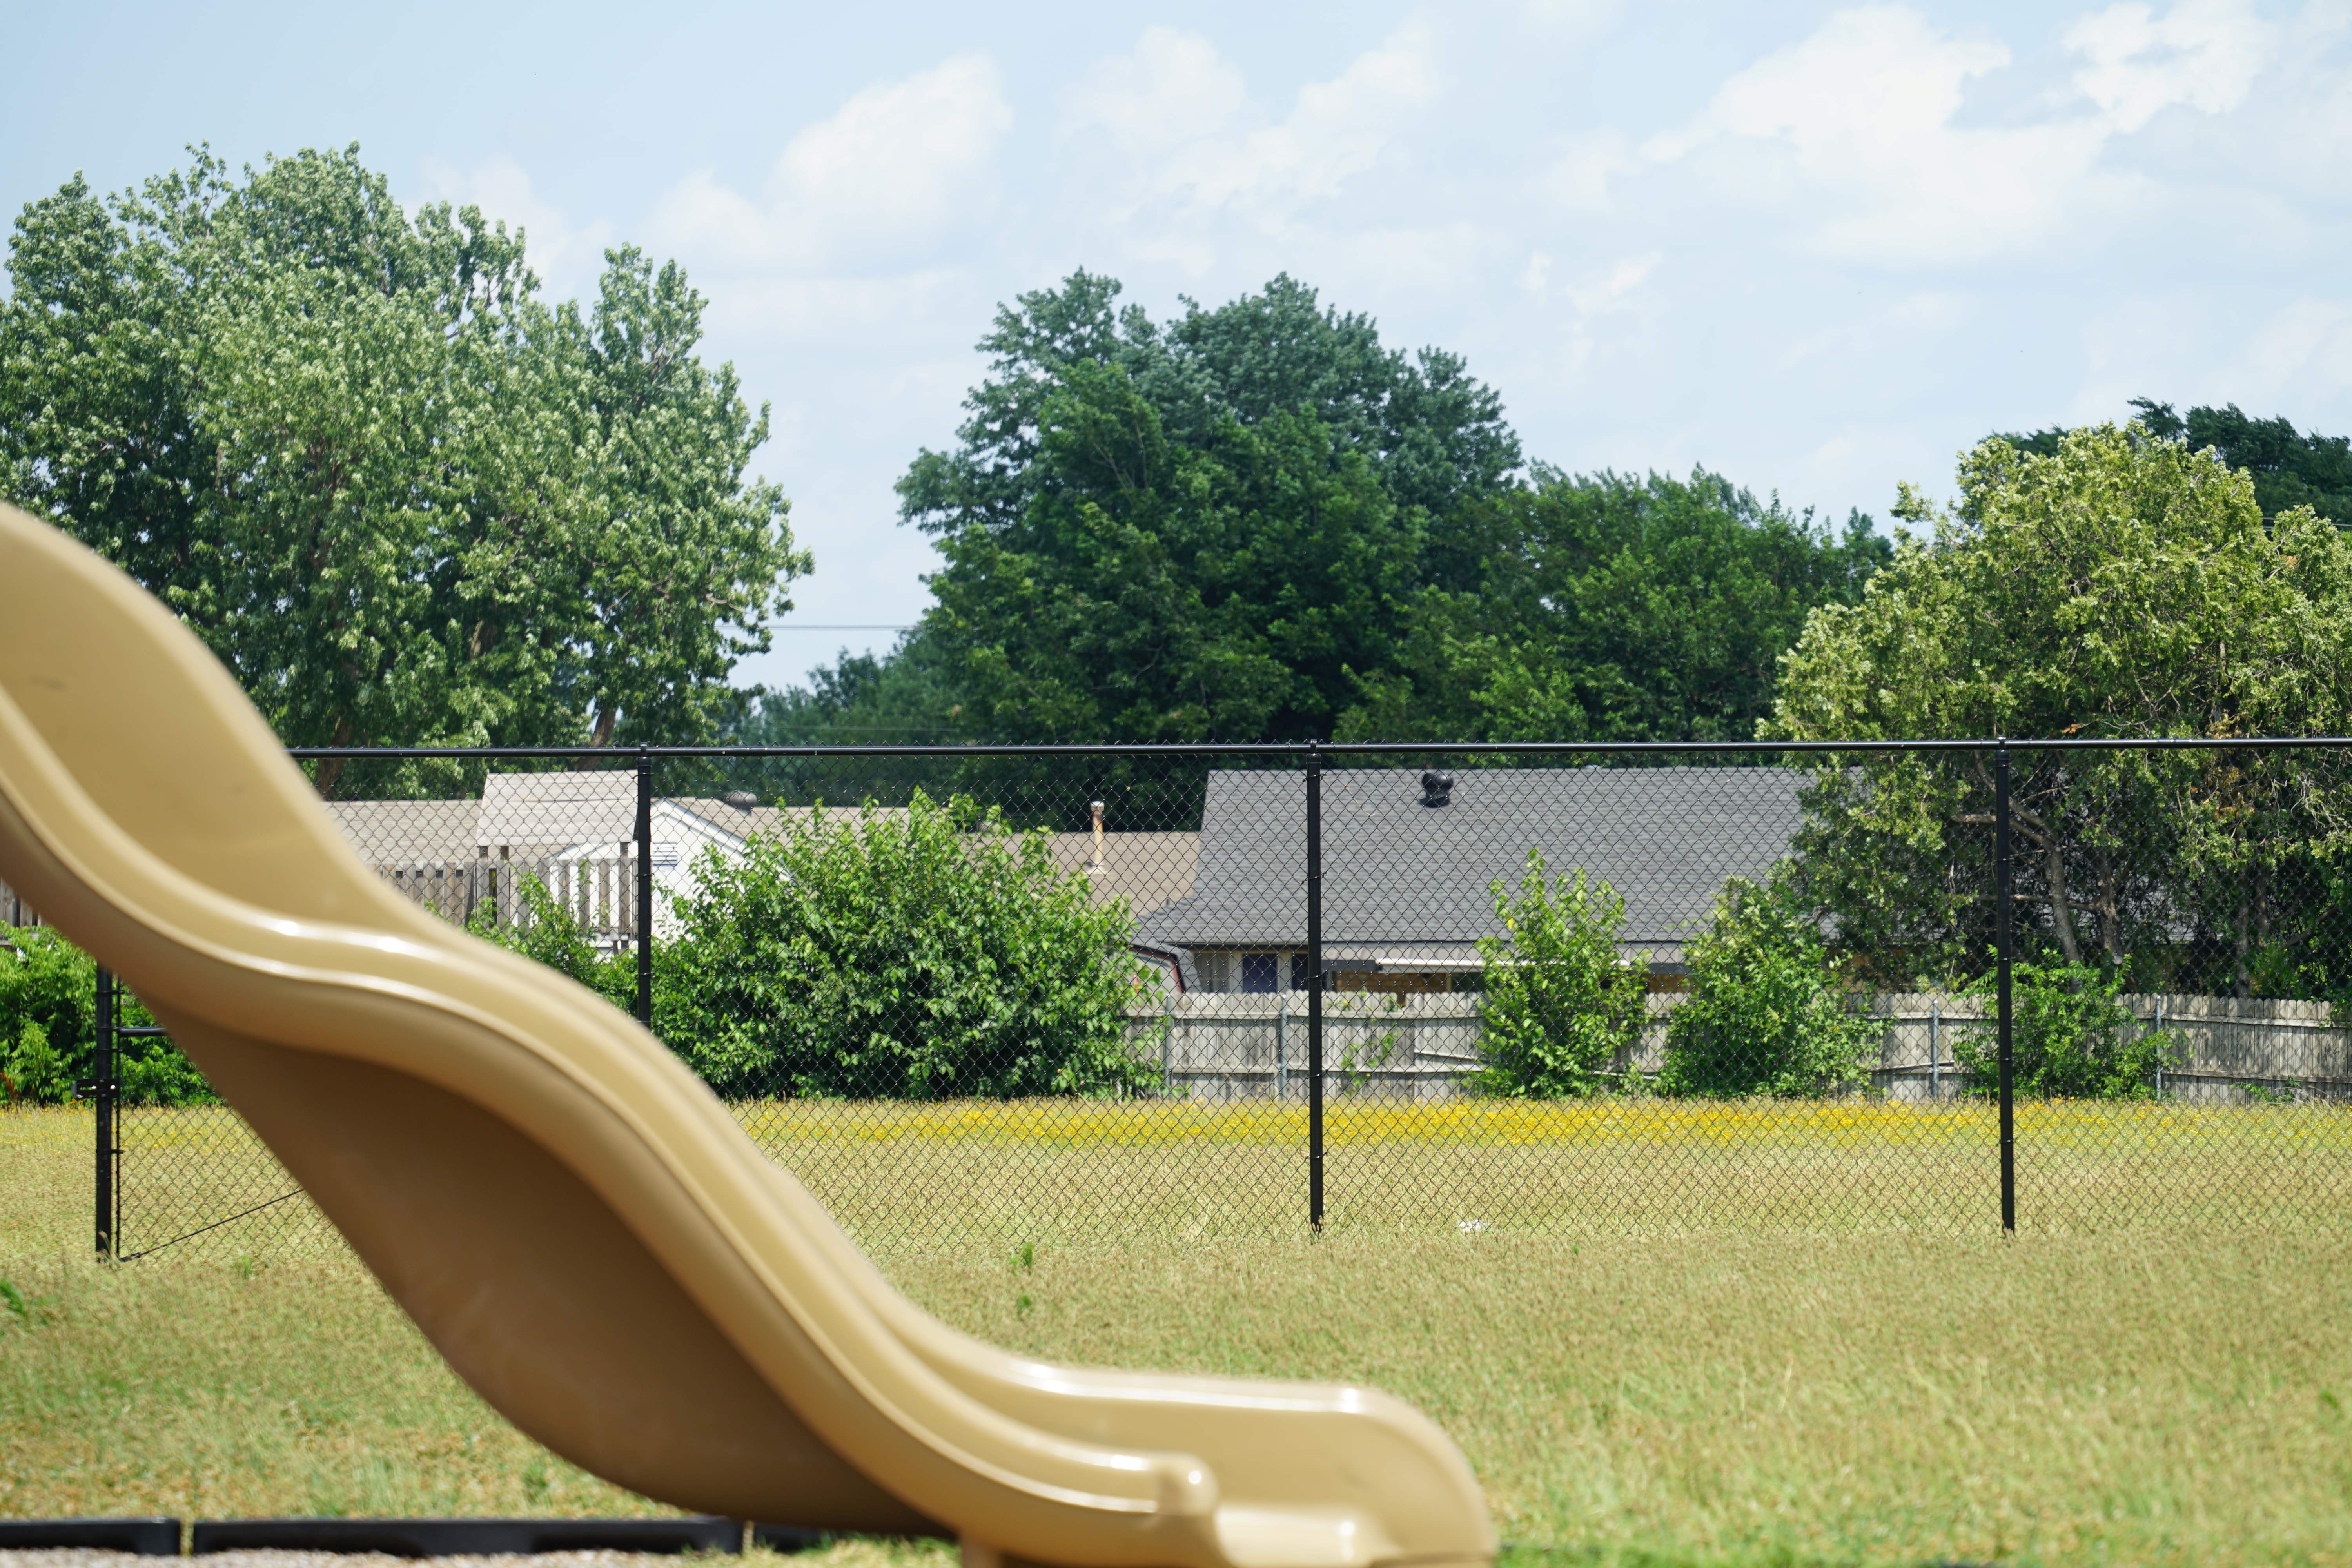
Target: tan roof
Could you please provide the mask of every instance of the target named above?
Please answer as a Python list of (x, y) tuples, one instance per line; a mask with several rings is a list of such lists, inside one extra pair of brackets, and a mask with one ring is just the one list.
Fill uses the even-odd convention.
[[(1095, 847), (1092, 833), (1083, 832), (1048, 835), (1049, 854), (1058, 870), (1088, 875), (1097, 903), (1126, 897), (1136, 917), (1188, 895), (1192, 889), (1199, 839), (1198, 833), (1105, 833), (1102, 867), (1089, 869)], [(709, 797), (686, 797), (677, 803), (739, 838), (780, 831), (787, 825), (805, 825), (815, 808), (760, 806), (744, 809)], [(829, 823), (856, 820), (863, 808), (829, 806), (824, 809)], [(880, 820), (901, 821), (908, 815), (906, 807), (875, 807), (874, 814)]]
[[(327, 802), (328, 809), (366, 861), (377, 867), (437, 865), (475, 859), (486, 841), (542, 846), (624, 841), (634, 837), (634, 775), (609, 773), (493, 774), (485, 799)], [(1099, 867), (1094, 863), (1095, 836), (1080, 832), (1048, 835), (1048, 854), (1059, 871), (1086, 876), (1098, 903), (1124, 897), (1137, 918), (1192, 894), (1201, 835), (1179, 832), (1107, 832)], [(675, 797), (666, 801), (740, 840), (808, 822), (815, 808), (761, 806), (740, 808), (710, 797)], [(855, 822), (859, 808), (826, 807), (828, 823)], [(878, 819), (901, 822), (908, 814), (906, 807), (876, 807)], [(614, 819), (623, 799), (615, 784), (628, 784), (626, 824)], [(514, 832), (513, 840), (485, 840), (481, 833)]]
[(1131, 915), (1139, 917), (1192, 893), (1198, 857), (1199, 834), (1181, 832), (1105, 832), (1101, 864), (1094, 864), (1094, 836), (1089, 832), (1051, 835), (1048, 847), (1055, 864), (1062, 870), (1087, 875), (1098, 903), (1125, 897)]
[(604, 770), (489, 774), (485, 778), (475, 841), (478, 846), (562, 845), (626, 840), (635, 835), (636, 778), (634, 771)]
[[(805, 824), (814, 814), (815, 807), (783, 807), (762, 805), (742, 808), (711, 797), (678, 797), (675, 803), (723, 830), (744, 839), (761, 833), (777, 833), (789, 825)], [(863, 807), (828, 806), (824, 808), (828, 824), (857, 821)], [(877, 806), (873, 809), (876, 818), (890, 822), (905, 819), (908, 808)]]
[(345, 800), (322, 803), (363, 859), (373, 866), (443, 865), (478, 858), (476, 832), (481, 804), (476, 799), (450, 800)]

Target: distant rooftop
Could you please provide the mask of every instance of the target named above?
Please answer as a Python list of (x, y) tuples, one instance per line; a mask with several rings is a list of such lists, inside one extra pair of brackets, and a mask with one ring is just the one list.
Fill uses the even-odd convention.
[[(1613, 887), (1627, 904), (1622, 942), (1668, 958), (1706, 920), (1726, 878), (1763, 879), (1786, 853), (1800, 823), (1801, 773), (1779, 768), (1577, 768), (1460, 770), (1444, 805), (1426, 805), (1420, 770), (1331, 770), (1323, 774), (1324, 937), (1333, 954), (1411, 952), (1437, 956), (1501, 932), (1489, 885), (1499, 879), (1516, 889), (1531, 847), (1541, 848), (1553, 874), (1581, 869)], [(1193, 892), (1143, 919), (1139, 936), (1189, 947), (1279, 948), (1301, 946), (1306, 934), (1304, 781), (1299, 773), (1229, 770), (1209, 775)]]

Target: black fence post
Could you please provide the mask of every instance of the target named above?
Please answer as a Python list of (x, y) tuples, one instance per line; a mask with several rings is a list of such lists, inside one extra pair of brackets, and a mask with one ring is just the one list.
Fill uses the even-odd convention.
[(1326, 984), (1322, 923), (1321, 757), (1318, 743), (1309, 742), (1307, 761), (1307, 895), (1309, 1064), (1308, 1094), (1308, 1160), (1310, 1226), (1319, 1231), (1324, 1216), (1324, 992)]
[(94, 1225), (95, 1249), (100, 1258), (110, 1260), (116, 1254), (116, 1170), (117, 984), (110, 971), (101, 966), (96, 970), (94, 1006), (94, 1079), (83, 1088), (93, 1101), (95, 1127)]
[(2012, 911), (2014, 894), (2011, 845), (2010, 758), (2005, 738), (1997, 736), (1995, 760), (1994, 853), (1997, 909), (1997, 1033), (2000, 1201), (2003, 1231), (2013, 1232), (2016, 1226), (2012, 1023)]
[(653, 827), (654, 778), (652, 755), (648, 747), (639, 746), (635, 761), (636, 809), (635, 826), (637, 877), (635, 894), (636, 994), (635, 1013), (639, 1022), (650, 1030), (653, 1019), (653, 958), (652, 948), (654, 903)]

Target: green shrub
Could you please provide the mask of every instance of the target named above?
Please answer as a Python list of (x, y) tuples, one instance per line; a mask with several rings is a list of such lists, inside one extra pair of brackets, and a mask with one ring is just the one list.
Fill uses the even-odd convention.
[(1132, 1092), (1159, 1081), (1127, 1042), (1127, 1012), (1144, 972), (1129, 949), (1133, 927), (1123, 904), (1095, 908), (1085, 878), (1057, 872), (1041, 834), (1014, 834), (999, 814), (959, 796), (942, 806), (918, 791), (904, 818), (818, 811), (779, 836), (758, 836), (740, 862), (708, 855), (693, 868), (694, 890), (674, 901), (680, 935), (656, 947), (656, 1033), (725, 1096), (939, 1099)]
[[(2158, 1068), (2176, 1065), (2186, 1058), (2186, 1044), (2178, 1031), (2144, 1029), (2117, 999), (2125, 974), (2080, 964), (2017, 963), (2012, 967), (2012, 1027), (2014, 1089), (2020, 1097), (2126, 1100), (2152, 1098)], [(1970, 1092), (1988, 1096), (1998, 1092), (1998, 1042), (1990, 1026), (1955, 1040), (1955, 1057), (1968, 1075)], [(1968, 987), (1968, 994), (1984, 997), (1987, 1019), (1992, 1018), (1998, 975), (1990, 973)]]
[(0, 1096), (9, 1100), (36, 1104), (60, 1104), (73, 1098), (74, 1075), (67, 1059), (51, 1045), (46, 1026), (29, 1016), (21, 1020), (17, 1036), (0, 1058)]
[(1664, 1094), (1799, 1097), (1840, 1092), (1865, 1083), (1880, 1026), (1848, 1012), (1818, 926), (1780, 881), (1763, 887), (1744, 879), (1731, 879), (1717, 900), (1710, 924), (1686, 949), (1691, 994), (1669, 1016), (1664, 1063), (1656, 1086)]
[(635, 994), (635, 965), (634, 953), (601, 954), (574, 914), (556, 900), (540, 879), (526, 873), (520, 885), (525, 918), (509, 923), (499, 921), (497, 900), (486, 900), (477, 906), (467, 926), (472, 934), (548, 966), (591, 989), (625, 1011), (634, 1012)]
[(1605, 881), (1590, 882), (1581, 868), (1549, 882), (1541, 851), (1532, 849), (1516, 895), (1498, 879), (1489, 886), (1506, 937), (1479, 939), (1483, 985), (1480, 1004), (1485, 1066), (1468, 1080), (1473, 1092), (1523, 1098), (1560, 1098), (1592, 1094), (1630, 1075), (1630, 1059), (1646, 1016), (1646, 976), (1619, 953), (1624, 901)]
[[(70, 1100), (74, 1084), (96, 1077), (96, 963), (50, 927), (0, 928), (0, 1097), (46, 1105)], [(116, 1073), (123, 1100), (132, 1103), (206, 1103), (215, 1099), (205, 1080), (168, 1037), (117, 1040)], [(118, 1023), (125, 1026), (151, 1026), (154, 1020), (132, 995), (117, 991)]]

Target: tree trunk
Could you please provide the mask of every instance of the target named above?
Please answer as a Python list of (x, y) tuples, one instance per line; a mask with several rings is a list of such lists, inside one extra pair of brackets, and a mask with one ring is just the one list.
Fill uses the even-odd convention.
[(2050, 899), (2054, 930), (2066, 962), (2071, 965), (2081, 963), (2080, 947), (2074, 929), (2064, 866), (2063, 842), (2057, 834), (2052, 833), (2046, 840), (2045, 862), (2050, 886)]
[[(335, 789), (348, 760), (341, 758), (328, 758), (320, 760), (314, 780), (314, 786), (321, 800), (336, 799)], [(351, 728), (347, 716), (338, 716), (331, 744), (340, 747), (350, 744)]]
[[(616, 721), (616, 710), (609, 700), (599, 704), (590, 742), (593, 746), (601, 748), (610, 745)], [(582, 754), (575, 757), (571, 766), (572, 771), (594, 771), (604, 760), (595, 755)]]
[(2095, 855), (2097, 879), (2097, 910), (2101, 926), (2100, 936), (2111, 965), (2120, 969), (2125, 960), (2121, 940), (2120, 898), (2119, 879), (2116, 871), (2112, 855), (2102, 848)]

